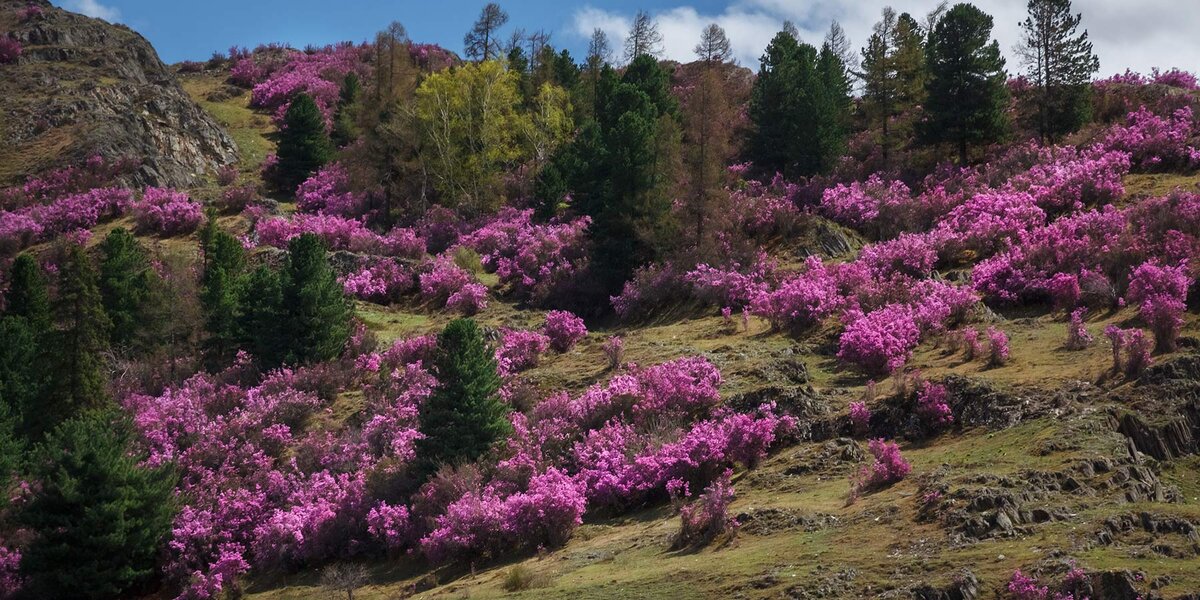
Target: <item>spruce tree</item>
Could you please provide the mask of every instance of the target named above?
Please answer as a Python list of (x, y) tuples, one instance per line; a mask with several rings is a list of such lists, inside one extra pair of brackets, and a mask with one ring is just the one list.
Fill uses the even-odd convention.
[(41, 363), (43, 346), (47, 341), (51, 321), (48, 291), (41, 267), (29, 254), (21, 254), (14, 261), (10, 271), (10, 286), (5, 296), (4, 312), (0, 314), (0, 374), (0, 402), (7, 405), (9, 418), (20, 419), (25, 414), (38, 409), (34, 404), (44, 385), (44, 367)]
[(497, 395), (501, 382), (496, 370), (496, 361), (479, 328), (472, 319), (456, 319), (448, 324), (439, 335), (435, 361), (435, 369), (438, 383), (430, 397), (422, 405), (419, 415), (419, 429), (426, 436), (416, 442), (418, 469), (425, 476), (444, 464), (455, 465), (474, 461), (480, 458), (498, 441), (512, 431), (507, 416), (508, 409)]
[(147, 310), (151, 292), (151, 279), (155, 276), (144, 250), (134, 236), (125, 228), (117, 228), (112, 231), (100, 245), (101, 256), (99, 285), (104, 308), (111, 323), (110, 340), (114, 347), (127, 347), (133, 344), (140, 330), (146, 328)]
[(58, 425), (36, 450), (30, 462), (32, 478), (38, 482), (31, 500), (17, 512), (17, 521), (34, 533), (34, 538), (23, 550), (21, 572), (27, 579), (29, 597), (58, 598), (110, 598), (136, 596), (149, 590), (148, 584), (158, 574), (157, 561), (176, 512), (173, 491), (175, 477), (170, 468), (149, 468), (140, 464), (145, 457), (133, 454), (131, 426), (116, 411), (89, 411)]
[(819, 51), (811, 45), (798, 43), (793, 35), (783, 30), (774, 37), (760, 61), (759, 75), (755, 82), (748, 111), (752, 128), (747, 150), (748, 158), (765, 174), (781, 173), (789, 177), (808, 176), (827, 171), (843, 153), (846, 141), (846, 112), (849, 106), (849, 86), (841, 63), (830, 46)]
[(6, 294), (3, 315), (24, 317), (36, 326), (48, 327), (50, 322), (50, 304), (49, 295), (43, 271), (34, 258), (28, 254), (20, 254), (14, 260), (10, 270), (10, 285)]
[(41, 350), (46, 377), (44, 407), (25, 415), (27, 422), (31, 420), (33, 431), (46, 432), (60, 420), (68, 418), (83, 408), (101, 406), (108, 401), (106, 374), (103, 355), (108, 348), (110, 322), (103, 308), (96, 272), (91, 259), (81, 246), (73, 245), (66, 249), (60, 267), (58, 292), (52, 306), (56, 326), (48, 333), (48, 340)]
[(925, 141), (933, 143), (951, 143), (957, 150), (960, 163), (966, 165), (970, 145), (998, 142), (1007, 132), (1007, 121), (1004, 113), (1007, 102), (1005, 64), (997, 42), (991, 39), (993, 18), (970, 4), (957, 4), (944, 14), (938, 21), (930, 38), (928, 56), (930, 77), (927, 87), (928, 96), (924, 134)]
[(330, 140), (325, 131), (325, 120), (319, 108), (309, 95), (301, 93), (294, 98), (284, 117), (285, 126), (280, 135), (277, 153), (277, 183), (283, 191), (289, 194), (293, 193), (302, 182), (331, 159), (333, 152)]
[(201, 280), (200, 298), (207, 336), (204, 341), (205, 352), (211, 367), (218, 367), (228, 363), (237, 352), (239, 336), (238, 327), (238, 315), (240, 308), (239, 284), (244, 264), (244, 252), (239, 241), (224, 230), (215, 229), (204, 236), (204, 270)]
[[(4, 396), (0, 396), (0, 492), (7, 492), (9, 483), (17, 473), (22, 463), (24, 446), (23, 440), (18, 434), (19, 416)], [(8, 507), (10, 500), (10, 493), (0, 493), (0, 512)]]
[(339, 355), (352, 331), (352, 307), (328, 262), (324, 242), (314, 234), (306, 232), (289, 242), (288, 259), (283, 280), (282, 309), (286, 316), (282, 333), (288, 338), (286, 360), (290, 363), (312, 363), (330, 359)]
[(239, 285), (238, 309), (236, 326), (239, 339), (238, 347), (244, 349), (261, 363), (269, 367), (279, 366), (284, 363), (289, 346), (285, 333), (286, 322), (283, 307), (281, 278), (276, 271), (265, 265), (261, 265), (248, 274)]
[(1053, 142), (1076, 130), (1090, 119), (1091, 76), (1099, 70), (1099, 59), (1095, 56), (1087, 31), (1076, 33), (1082, 18), (1082, 14), (1071, 14), (1071, 0), (1030, 0), (1028, 4), (1028, 18), (1021, 24), (1023, 31), (1022, 45), (1018, 48), (1026, 68), (1026, 73), (1035, 90), (1033, 109), (1030, 113), (1032, 125), (1044, 143)]

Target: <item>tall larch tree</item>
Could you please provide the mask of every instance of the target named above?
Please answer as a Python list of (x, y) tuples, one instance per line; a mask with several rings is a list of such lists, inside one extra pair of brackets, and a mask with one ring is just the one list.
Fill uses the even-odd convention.
[(936, 144), (949, 143), (956, 149), (960, 164), (968, 163), (970, 146), (997, 142), (1007, 134), (1008, 125), (1005, 113), (1007, 98), (1005, 63), (997, 43), (992, 37), (993, 18), (970, 4), (961, 3), (952, 7), (939, 19), (930, 39), (927, 51), (930, 75), (923, 136), (927, 142)]
[(1071, 0), (1030, 0), (1027, 5), (1028, 16), (1022, 23), (1022, 42), (1018, 49), (1028, 78), (1035, 90), (1030, 118), (1032, 127), (1044, 143), (1055, 142), (1064, 135), (1075, 131), (1089, 120), (1091, 111), (1090, 80), (1099, 69), (1099, 59), (1094, 53), (1087, 31), (1077, 32), (1083, 16), (1079, 13), (1072, 14)]
[(705, 28), (694, 51), (699, 60), (699, 74), (684, 93), (683, 108), (685, 183), (687, 194), (684, 202), (685, 226), (690, 235), (690, 242), (701, 256), (706, 256), (711, 240), (707, 233), (719, 218), (717, 207), (723, 192), (725, 167), (733, 156), (733, 138), (736, 115), (728, 93), (732, 53), (729, 40), (722, 28), (714, 22)]
[(482, 9), (479, 17), (464, 37), (464, 50), (467, 57), (478, 62), (488, 61), (502, 56), (502, 39), (498, 30), (509, 21), (509, 15), (496, 3), (489, 3)]
[(631, 63), (640, 56), (647, 55), (657, 58), (663, 53), (663, 37), (659, 30), (657, 22), (644, 10), (639, 10), (635, 17), (630, 32), (625, 41), (625, 61)]

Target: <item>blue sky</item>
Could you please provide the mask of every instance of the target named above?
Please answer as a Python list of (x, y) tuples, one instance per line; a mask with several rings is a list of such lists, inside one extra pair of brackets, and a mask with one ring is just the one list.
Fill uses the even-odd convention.
[[(150, 40), (165, 61), (200, 60), (233, 44), (248, 46), (277, 41), (297, 45), (366, 40), (394, 19), (404, 24), (413, 40), (437, 43), (460, 52), (462, 36), (478, 14), (485, 0), (203, 0), (53, 0), (56, 5), (131, 26)], [(704, 25), (716, 21), (728, 31), (738, 61), (753, 68), (763, 48), (785, 19), (796, 23), (804, 40), (819, 44), (832, 19), (841, 22), (855, 48), (860, 48), (884, 5), (891, 5), (920, 17), (937, 5), (939, 0), (630, 0), (579, 2), (561, 0), (500, 1), (511, 18), (504, 34), (515, 27), (552, 32), (552, 43), (581, 57), (592, 28), (602, 28), (618, 49), (634, 13), (641, 7), (657, 18), (665, 40), (665, 56), (679, 60), (692, 60), (691, 51)], [(1130, 69), (1145, 72), (1154, 66), (1200, 69), (1200, 0), (1074, 0), (1075, 9), (1082, 12), (1101, 62), (1101, 76)], [(1008, 58), (1010, 73), (1021, 69), (1012, 49), (1019, 41), (1019, 22), (1024, 16), (1025, 0), (973, 0), (976, 5), (995, 16), (995, 35)]]

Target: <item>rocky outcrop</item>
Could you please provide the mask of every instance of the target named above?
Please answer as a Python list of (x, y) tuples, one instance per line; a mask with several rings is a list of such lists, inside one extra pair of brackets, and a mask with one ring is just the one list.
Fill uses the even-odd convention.
[(128, 28), (55, 8), (43, 0), (32, 2), (43, 8), (43, 15), (20, 23), (15, 13), (30, 3), (26, 0), (0, 0), (0, 31), (7, 30), (24, 46), (18, 62), (0, 67), (0, 185), (18, 183), (25, 175), (80, 162), (97, 153), (108, 158), (128, 157), (142, 162), (139, 170), (128, 176), (127, 184), (186, 187), (206, 173), (237, 160), (237, 148), (227, 133), (185, 93), (145, 38)]

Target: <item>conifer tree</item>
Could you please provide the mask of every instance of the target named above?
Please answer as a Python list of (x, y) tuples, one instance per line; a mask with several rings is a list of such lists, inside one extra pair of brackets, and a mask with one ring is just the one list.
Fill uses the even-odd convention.
[(951, 143), (957, 150), (960, 164), (967, 164), (969, 147), (974, 144), (992, 143), (1000, 140), (1007, 132), (1007, 123), (1004, 111), (1007, 101), (1005, 64), (997, 42), (991, 39), (993, 18), (972, 5), (963, 3), (955, 5), (939, 19), (930, 38), (928, 53), (930, 77), (927, 87), (928, 96), (924, 136), (929, 143)]
[(0, 396), (0, 492), (5, 492), (0, 494), (0, 512), (8, 507), (11, 494), (7, 493), (9, 484), (22, 463), (24, 447), (23, 439), (18, 435), (19, 416), (5, 396)]
[(1023, 31), (1022, 43), (1018, 49), (1026, 68), (1026, 74), (1036, 90), (1031, 118), (1033, 127), (1044, 143), (1052, 142), (1078, 129), (1090, 119), (1090, 82), (1092, 75), (1099, 70), (1099, 61), (1088, 38), (1088, 32), (1076, 33), (1082, 19), (1082, 14), (1071, 14), (1071, 0), (1029, 0), (1028, 5), (1028, 18), (1021, 24)]
[(470, 59), (481, 62), (501, 57), (501, 39), (498, 31), (509, 19), (508, 14), (495, 3), (489, 3), (482, 9), (479, 17), (464, 38), (465, 55)]
[(794, 36), (785, 31), (777, 34), (760, 60), (759, 74), (752, 91), (749, 114), (752, 130), (746, 153), (757, 168), (767, 174), (782, 173), (789, 177), (808, 176), (828, 170), (843, 153), (846, 140), (846, 124), (845, 113), (849, 108), (848, 83), (844, 71), (832, 48), (827, 46), (820, 52), (810, 45), (797, 42)]
[(439, 336), (434, 369), (439, 383), (420, 409), (419, 429), (426, 436), (416, 442), (418, 469), (427, 476), (442, 464), (456, 465), (477, 460), (511, 431), (506, 405), (499, 399), (500, 380), (494, 355), (485, 342), (481, 331), (472, 319), (456, 319), (447, 325)]
[(331, 141), (339, 148), (348, 145), (359, 137), (358, 122), (358, 111), (362, 88), (358, 75), (351, 71), (344, 77), (339, 94), (339, 102), (334, 117), (333, 129), (331, 133)]
[(23, 253), (15, 258), (10, 269), (10, 284), (6, 294), (3, 315), (24, 317), (36, 326), (48, 327), (50, 322), (50, 303), (48, 290), (42, 269), (31, 255)]
[(240, 292), (238, 297), (237, 330), (240, 340), (238, 347), (244, 349), (263, 365), (274, 367), (284, 363), (289, 349), (289, 341), (286, 336), (286, 315), (283, 309), (282, 283), (278, 272), (265, 265), (260, 265), (248, 274), (237, 288)]
[(5, 297), (5, 310), (0, 315), (0, 374), (0, 405), (7, 405), (6, 417), (18, 421), (28, 411), (37, 410), (35, 402), (43, 386), (43, 367), (40, 363), (41, 351), (50, 327), (50, 307), (47, 289), (41, 268), (29, 254), (21, 254), (15, 259), (10, 271), (11, 283)]
[(139, 464), (145, 458), (132, 453), (132, 427), (116, 411), (90, 411), (59, 424), (36, 450), (30, 462), (33, 479), (39, 482), (30, 501), (18, 511), (17, 521), (34, 533), (33, 539), (23, 550), (21, 573), (27, 578), (30, 597), (57, 598), (110, 598), (136, 596), (149, 591), (148, 585), (159, 571), (156, 562), (175, 515), (174, 475), (169, 467), (149, 468)]
[(104, 308), (111, 323), (110, 340), (114, 347), (128, 347), (134, 342), (139, 330), (146, 327), (147, 310), (151, 292), (151, 280), (154, 275), (144, 250), (134, 236), (125, 228), (117, 228), (112, 231), (100, 245), (101, 254), (99, 287)]
[(300, 184), (332, 158), (333, 151), (329, 137), (326, 133), (324, 117), (311, 97), (302, 93), (294, 98), (284, 117), (285, 127), (281, 133), (278, 147), (277, 182), (281, 189), (288, 194), (293, 193)]
[(240, 308), (240, 296), (239, 283), (244, 265), (244, 251), (238, 240), (228, 233), (216, 227), (210, 219), (212, 232), (205, 231), (203, 248), (204, 254), (204, 270), (201, 280), (200, 298), (207, 335), (203, 345), (210, 364), (215, 367), (228, 363), (237, 352), (239, 335), (238, 316)]
[(85, 408), (102, 406), (108, 400), (106, 375), (103, 355), (108, 348), (110, 322), (103, 308), (96, 272), (91, 259), (81, 246), (73, 245), (66, 249), (60, 267), (58, 291), (51, 307), (55, 324), (42, 348), (42, 363), (46, 366), (45, 405), (24, 415), (35, 432), (47, 432), (53, 425)]
[(644, 10), (638, 10), (629, 34), (625, 41), (625, 61), (631, 63), (637, 58), (644, 55), (656, 58), (663, 53), (663, 37), (659, 30), (657, 22)]
[(289, 242), (287, 264), (283, 278), (282, 310), (285, 314), (282, 335), (288, 339), (286, 361), (291, 364), (318, 362), (336, 357), (344, 347), (352, 331), (352, 308), (328, 261), (324, 244), (315, 234), (305, 233)]

